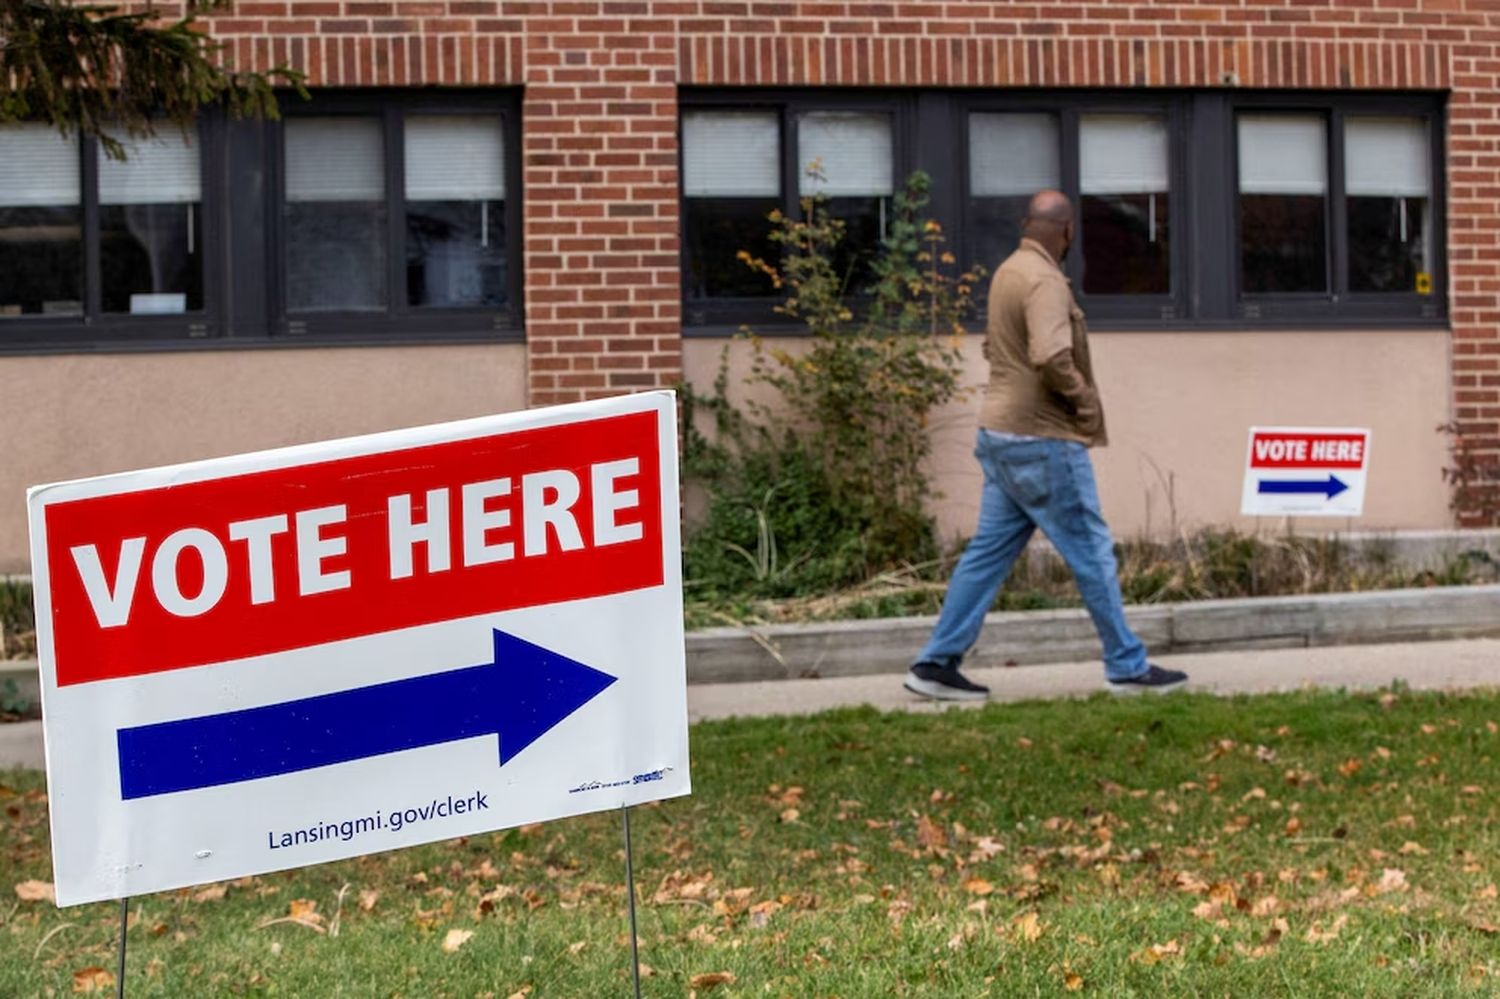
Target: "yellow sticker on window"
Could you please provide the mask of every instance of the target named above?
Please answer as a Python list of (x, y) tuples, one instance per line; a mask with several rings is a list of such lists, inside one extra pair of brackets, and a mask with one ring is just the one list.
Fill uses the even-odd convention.
[(1415, 290), (1418, 295), (1431, 295), (1433, 288), (1433, 284), (1431, 274), (1425, 271), (1416, 273), (1415, 284)]

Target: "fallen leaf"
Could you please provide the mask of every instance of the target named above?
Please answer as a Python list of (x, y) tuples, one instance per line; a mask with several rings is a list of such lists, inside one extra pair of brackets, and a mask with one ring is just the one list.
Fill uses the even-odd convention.
[(571, 943), (568, 947), (569, 954), (576, 955), (583, 951), (588, 945), (588, 941), (584, 940), (582, 940)]
[(524, 986), (520, 989), (510, 994), (506, 999), (527, 999), (533, 991), (533, 987), (529, 984)]
[(1073, 992), (1081, 990), (1084, 984), (1083, 977), (1075, 972), (1067, 972), (1064, 977), (1064, 984), (1066, 991)]
[(289, 904), (288, 915), (291, 920), (312, 924), (320, 924), (324, 918), (316, 912), (317, 902), (309, 899), (295, 899)]
[(372, 910), (377, 903), (380, 897), (380, 892), (372, 889), (367, 889), (360, 892), (358, 903), (360, 909), (367, 912)]
[(442, 943), (442, 950), (446, 953), (455, 953), (473, 937), (474, 931), (456, 928), (452, 928), (447, 931)]
[(920, 845), (929, 848), (937, 848), (947, 846), (947, 835), (943, 828), (926, 815), (922, 815), (918, 820), (917, 827), (917, 838)]
[(800, 811), (796, 808), (788, 808), (781, 812), (780, 817), (780, 822), (789, 824), (798, 822), (800, 816)]
[(35, 880), (29, 880), (18, 883), (14, 887), (15, 893), (21, 901), (44, 901), (51, 902), (55, 901), (54, 887), (52, 883)]
[(1376, 890), (1376, 894), (1405, 891), (1409, 887), (1404, 871), (1397, 869), (1385, 868)]
[(1175, 938), (1164, 944), (1154, 944), (1129, 956), (1132, 962), (1148, 965), (1153, 965), (1169, 957), (1181, 955), (1181, 946)]
[(1414, 841), (1407, 841), (1399, 848), (1398, 853), (1404, 855), (1427, 855), (1429, 851)]
[(733, 984), (736, 980), (736, 976), (731, 972), (723, 971), (694, 975), (690, 980), (690, 985), (695, 989), (709, 989), (726, 984)]
[(1329, 926), (1326, 930), (1322, 928), (1321, 923), (1315, 922), (1308, 930), (1304, 936), (1308, 943), (1325, 943), (1336, 939), (1348, 921), (1348, 916), (1340, 914)]
[(1028, 911), (1020, 914), (1012, 919), (1012, 923), (1020, 939), (1027, 943), (1034, 943), (1042, 936), (1045, 926), (1041, 921), (1037, 913)]
[(114, 990), (115, 980), (114, 974), (99, 966), (91, 966), (75, 971), (72, 976), (72, 992), (77, 993), (89, 993), (109, 991)]
[(1467, 795), (1480, 795), (1484, 793), (1484, 788), (1476, 785), (1466, 785), (1461, 788), (1461, 793)]
[(1029, 738), (1023, 737), (1018, 737), (1016, 742), (1017, 747), (1024, 750), (1033, 748), (1033, 742)]
[(994, 890), (994, 886), (988, 881), (981, 878), (971, 878), (963, 883), (964, 890), (973, 895), (984, 896), (991, 894)]
[(1493, 900), (1500, 896), (1500, 888), (1494, 883), (1492, 883), (1476, 891), (1475, 897), (1481, 899)]
[(1301, 831), (1302, 825), (1300, 818), (1293, 817), (1286, 822), (1285, 827), (1286, 836), (1295, 836)]
[(1259, 899), (1251, 906), (1250, 914), (1255, 917), (1265, 917), (1274, 915), (1280, 907), (1280, 900), (1272, 894)]
[(224, 884), (215, 884), (207, 887), (192, 895), (192, 901), (199, 903), (203, 903), (222, 900), (226, 896), (227, 888)]
[(1362, 761), (1357, 758), (1349, 758), (1338, 766), (1339, 773), (1346, 778), (1352, 777), (1360, 771), (1363, 765)]

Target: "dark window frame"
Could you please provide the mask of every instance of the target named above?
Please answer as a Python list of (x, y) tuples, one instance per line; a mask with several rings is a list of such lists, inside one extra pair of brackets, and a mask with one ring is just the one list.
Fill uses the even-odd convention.
[[(165, 343), (191, 342), (214, 336), (223, 329), (226, 297), (223, 271), (215, 263), (224, 257), (225, 230), (220, 221), (225, 198), (222, 186), (210, 182), (223, 170), (223, 138), (226, 124), (222, 113), (206, 110), (191, 127), (196, 134), (200, 159), (203, 309), (167, 315), (137, 315), (103, 312), (98, 158), (101, 153), (98, 139), (77, 133), (73, 136), (80, 165), (80, 211), (82, 250), (82, 315), (26, 316), (0, 318), (0, 355), (75, 352), (148, 347)], [(180, 136), (177, 126), (165, 121), (157, 127), (158, 135), (169, 142)]]
[[(682, 115), (690, 111), (749, 111), (774, 112), (779, 114), (781, 211), (789, 215), (800, 213), (800, 170), (797, 153), (797, 117), (808, 112), (857, 112), (890, 114), (892, 120), (893, 186), (896, 193), (914, 168), (912, 154), (916, 98), (912, 92), (853, 90), (793, 90), (766, 88), (750, 90), (684, 93), (679, 102), (678, 135), (680, 168)], [(771, 333), (792, 326), (792, 322), (774, 312), (778, 296), (688, 299), (685, 294), (682, 303), (685, 335), (690, 328), (704, 329), (715, 335), (730, 334), (746, 324), (766, 325)], [(689, 288), (688, 243), (684, 238), (680, 262), (681, 288)], [(679, 183), (679, 216), (685, 223), (688, 197)]]
[[(1441, 106), (1433, 99), (1415, 95), (1327, 94), (1260, 94), (1235, 95), (1228, 103), (1226, 114), (1228, 165), (1231, 177), (1230, 295), (1235, 320), (1291, 323), (1332, 320), (1361, 324), (1445, 320), (1448, 283), (1445, 148), (1445, 122)], [(1327, 239), (1327, 291), (1300, 293), (1247, 293), (1241, 288), (1238, 136), (1237, 121), (1240, 112), (1256, 113), (1321, 114), (1326, 122), (1328, 184), (1325, 211)], [(1433, 217), (1432, 290), (1427, 296), (1413, 292), (1359, 292), (1349, 290), (1349, 243), (1345, 165), (1345, 122), (1349, 117), (1396, 116), (1420, 118), (1427, 127), (1430, 184), (1429, 209)]]
[[(950, 248), (965, 262), (971, 251), (968, 113), (979, 111), (1050, 114), (1058, 119), (1063, 190), (1077, 203), (1079, 195), (1079, 117), (1091, 113), (1166, 113), (1171, 141), (1169, 168), (1172, 292), (1165, 296), (1089, 296), (1082, 289), (1084, 237), (1064, 265), (1094, 329), (1171, 330), (1446, 328), (1448, 324), (1449, 253), (1446, 184), (1446, 96), (1439, 94), (1157, 89), (1049, 91), (908, 89), (847, 91), (825, 89), (745, 88), (681, 91), (681, 110), (752, 109), (788, 105), (810, 110), (835, 109), (840, 101), (887, 102), (905, 110), (894, 135), (898, 182), (915, 169), (924, 169), (935, 178), (930, 214), (943, 225)], [(1319, 111), (1329, 120), (1329, 215), (1330, 292), (1305, 295), (1241, 296), (1239, 288), (1239, 230), (1236, 114), (1240, 111)], [(1343, 170), (1343, 120), (1360, 115), (1420, 117), (1428, 123), (1433, 231), (1432, 294), (1349, 292)], [(725, 337), (747, 322), (766, 335), (800, 335), (800, 327), (771, 312), (775, 300), (758, 302), (759, 310), (716, 309), (683, 297), (684, 337)], [(783, 117), (783, 159), (795, 159), (789, 141)], [(682, 274), (687, 275), (687, 241), (683, 241)], [(783, 179), (783, 200), (796, 207), (794, 190), (789, 198)], [(979, 261), (991, 272), (1000, 261)], [(975, 316), (970, 325), (982, 328), (983, 316)]]
[[(307, 103), (289, 97), (282, 100), (282, 122), (297, 117), (378, 117), (382, 123), (385, 185), (386, 235), (386, 304), (381, 310), (296, 312), (287, 308), (285, 217), (285, 129), (276, 126), (267, 150), (269, 169), (266, 262), (272, 314), (272, 336), (321, 343), (354, 342), (426, 343), (441, 339), (523, 339), (523, 283), (520, 101), (513, 92), (418, 91), (317, 91)], [(406, 304), (404, 182), (404, 118), (412, 114), (466, 116), (494, 114), (501, 120), (505, 147), (505, 223), (507, 304), (502, 308), (413, 306)]]
[[(524, 342), (523, 188), (520, 91), (513, 89), (373, 89), (315, 90), (306, 102), (293, 93), (278, 94), (282, 116), (334, 114), (498, 114), (504, 130), (506, 195), (504, 212), (508, 302), (504, 309), (412, 308), (381, 312), (309, 314), (299, 330), (285, 310), (282, 232), (283, 146), (281, 121), (235, 120), (217, 108), (204, 109), (196, 123), (201, 154), (204, 308), (201, 312), (156, 316), (102, 315), (99, 310), (97, 142), (84, 136), (79, 142), (85, 309), (83, 316), (29, 316), (0, 319), (0, 356), (81, 353), (115, 353), (302, 348), (337, 346), (392, 346)], [(391, 147), (391, 130), (386, 131), (387, 215), (392, 226), (406, 224), (390, 205), (404, 165), (403, 150)], [(388, 296), (405, 295), (405, 273), (394, 283), (388, 279)], [(388, 267), (404, 267), (404, 255), (387, 258)], [(159, 130), (166, 136), (176, 127), (168, 125)]]
[[(1076, 297), (1093, 324), (1097, 317), (1115, 321), (1171, 321), (1185, 314), (1192, 262), (1184, 247), (1187, 222), (1188, 187), (1185, 160), (1187, 108), (1183, 94), (1165, 91), (1115, 92), (1082, 92), (1065, 94), (1028, 94), (968, 95), (955, 109), (960, 212), (952, 224), (944, 224), (955, 233), (954, 245), (961, 247), (964, 265), (982, 264), (991, 275), (1001, 261), (975, 261), (967, 259), (972, 250), (971, 223), (963, 208), (971, 199), (969, 115), (977, 112), (1049, 114), (1057, 119), (1059, 128), (1061, 188), (1079, 211), (1074, 244), (1062, 267), (1072, 282)], [(1081, 217), (1081, 118), (1090, 114), (1136, 114), (1165, 116), (1168, 132), (1168, 224), (1171, 237), (1169, 252), (1169, 293), (1148, 295), (1088, 295), (1084, 289), (1087, 248)]]

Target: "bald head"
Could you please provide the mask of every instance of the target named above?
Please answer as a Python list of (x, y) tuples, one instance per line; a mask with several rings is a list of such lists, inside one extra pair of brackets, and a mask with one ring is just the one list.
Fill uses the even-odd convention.
[(1026, 217), (1021, 225), (1023, 235), (1042, 244), (1055, 259), (1061, 261), (1072, 240), (1074, 215), (1071, 203), (1065, 194), (1057, 190), (1047, 189), (1036, 193), (1030, 200)]

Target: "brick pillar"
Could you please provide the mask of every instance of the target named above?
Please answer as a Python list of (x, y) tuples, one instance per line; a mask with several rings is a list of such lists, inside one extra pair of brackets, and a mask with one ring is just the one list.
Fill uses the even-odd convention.
[[(1448, 241), (1452, 289), (1450, 295), (1453, 336), (1453, 415), (1459, 436), (1472, 455), (1495, 476), (1500, 461), (1500, 299), (1500, 210), (1495, 205), (1500, 192), (1500, 151), (1496, 151), (1500, 128), (1500, 100), (1495, 96), (1500, 77), (1486, 56), (1481, 73), (1472, 54), (1454, 58), (1454, 91), (1450, 100)], [(1498, 526), (1500, 520), (1490, 500), (1491, 510), (1459, 508), (1460, 525), (1470, 527)]]
[(607, 8), (645, 6), (579, 2), (552, 4), (554, 16), (528, 23), (523, 129), (525, 270), (530, 403), (544, 405), (670, 385), (681, 376), (681, 357), (677, 171), (676, 42), (670, 19), (633, 20), (609, 15)]

